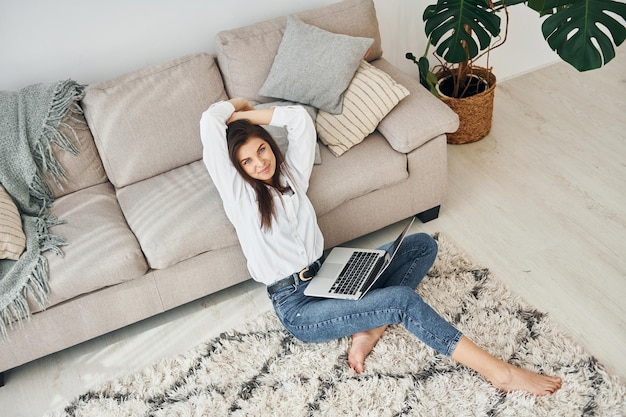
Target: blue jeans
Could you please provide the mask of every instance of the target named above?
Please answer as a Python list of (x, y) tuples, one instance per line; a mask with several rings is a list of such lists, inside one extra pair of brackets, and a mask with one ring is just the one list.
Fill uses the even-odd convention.
[(445, 320), (418, 296), (415, 290), (433, 264), (437, 253), (437, 243), (430, 235), (422, 233), (406, 236), (391, 264), (381, 277), (377, 285), (360, 300), (344, 300), (310, 297), (303, 295), (308, 282), (298, 282), (275, 293), (270, 296), (275, 312), (286, 329), (297, 338), (306, 342), (323, 342), (348, 336), (385, 325), (402, 323), (406, 329), (435, 350), (447, 356), (451, 355), (462, 336), (461, 332)]

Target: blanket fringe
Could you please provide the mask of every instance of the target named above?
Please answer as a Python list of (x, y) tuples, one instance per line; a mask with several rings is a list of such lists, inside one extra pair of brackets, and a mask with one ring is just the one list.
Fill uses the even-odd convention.
[(34, 300), (39, 308), (44, 309), (49, 289), (47, 282), (47, 273), (48, 267), (47, 260), (44, 255), (39, 255), (37, 262), (31, 273), (30, 277), (26, 284), (13, 301), (0, 311), (0, 334), (2, 341), (10, 341), (8, 330), (12, 330), (15, 328), (22, 328), (24, 320), (30, 320), (32, 315), (28, 300)]
[(37, 219), (38, 238), (40, 246), (40, 253), (50, 251), (54, 253), (58, 256), (64, 257), (61, 247), (67, 245), (66, 239), (62, 237), (49, 232), (49, 228), (58, 225), (67, 223), (65, 222), (67, 221), (61, 220), (50, 214), (46, 214)]
[[(85, 86), (77, 83), (71, 79), (58, 83), (48, 114), (43, 126), (41, 135), (36, 146), (34, 157), (42, 172), (48, 174), (58, 188), (63, 189), (62, 182), (66, 180), (66, 173), (64, 169), (54, 156), (52, 144), (77, 156), (78, 150), (74, 142), (80, 143), (77, 133), (70, 125), (62, 121), (69, 114), (83, 114), (78, 102), (83, 97)], [(49, 185), (40, 177), (32, 187), (38, 198), (42, 193), (52, 194)], [(58, 127), (65, 126), (71, 133), (71, 138)], [(84, 121), (70, 115), (73, 121), (87, 125)], [(47, 198), (41, 200), (47, 202)]]

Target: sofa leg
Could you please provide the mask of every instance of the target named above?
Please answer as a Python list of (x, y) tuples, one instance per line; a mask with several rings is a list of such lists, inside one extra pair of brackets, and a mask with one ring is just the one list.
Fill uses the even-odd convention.
[(423, 223), (425, 223), (435, 219), (438, 218), (440, 210), (440, 206), (437, 206), (430, 209), (417, 214), (418, 219)]
[(0, 387), (4, 387), (5, 383), (5, 372), (0, 372)]

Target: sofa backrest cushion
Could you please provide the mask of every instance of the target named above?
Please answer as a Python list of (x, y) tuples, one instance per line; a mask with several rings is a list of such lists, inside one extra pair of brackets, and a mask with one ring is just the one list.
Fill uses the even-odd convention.
[(105, 169), (111, 182), (118, 188), (146, 179), (180, 166), (201, 159), (202, 149), (199, 133), (199, 122), (202, 113), (213, 103), (226, 98), (223, 83), (213, 54), (199, 53), (182, 57), (166, 63), (147, 67), (112, 80), (90, 85), (86, 90), (82, 103), (86, 118), (95, 139)]
[[(277, 18), (241, 28), (219, 32), (216, 39), (217, 60), (223, 75), (226, 91), (230, 97), (242, 97), (262, 103), (273, 100), (259, 95), (259, 90), (267, 78), (280, 45), (287, 22), (287, 16)], [(367, 56), (367, 60), (373, 60), (382, 56), (381, 38), (373, 0), (346, 0), (331, 5), (294, 14), (302, 21), (330, 32), (352, 36), (375, 39)]]
[(59, 125), (59, 130), (72, 140), (78, 152), (76, 154), (55, 146), (52, 147), (53, 153), (65, 171), (65, 179), (58, 182), (49, 177), (45, 178), (56, 198), (96, 185), (101, 184), (107, 181), (107, 177), (96, 147), (93, 136), (86, 122), (83, 112), (71, 107)]

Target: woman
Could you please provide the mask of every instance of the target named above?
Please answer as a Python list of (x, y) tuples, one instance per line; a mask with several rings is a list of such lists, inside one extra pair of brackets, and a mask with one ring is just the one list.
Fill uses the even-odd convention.
[[(437, 249), (436, 242), (427, 234), (415, 234), (406, 237), (392, 263), (380, 279), (381, 284), (358, 301), (306, 297), (303, 293), (310, 278), (319, 268), (323, 251), (323, 237), (317, 224), (315, 212), (306, 194), (314, 161), (316, 134), (312, 120), (301, 106), (293, 106), (255, 110), (247, 100), (238, 98), (213, 104), (203, 115), (201, 121), (201, 136), (204, 148), (203, 160), (221, 196), (226, 213), (235, 228), (252, 278), (267, 285), (268, 293), (277, 315), (288, 331), (301, 340), (308, 342), (321, 342), (352, 335), (352, 341), (348, 356), (349, 364), (357, 373), (363, 372), (365, 359), (390, 324), (401, 323), (412, 333), (429, 346), (485, 376), (496, 388), (506, 391), (522, 390), (539, 395), (552, 393), (561, 387), (561, 378), (541, 375), (515, 367), (488, 354), (442, 318), (422, 300), (415, 290), (435, 260)], [(284, 157), (269, 134), (260, 125), (285, 126), (288, 132), (289, 148)]]

